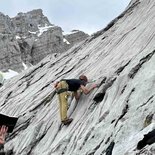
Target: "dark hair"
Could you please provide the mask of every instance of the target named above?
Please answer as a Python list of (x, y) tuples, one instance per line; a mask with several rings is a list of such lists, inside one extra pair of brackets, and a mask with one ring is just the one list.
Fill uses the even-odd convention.
[(88, 82), (88, 78), (84, 75), (81, 75), (80, 74), (79, 79), (87, 83)]

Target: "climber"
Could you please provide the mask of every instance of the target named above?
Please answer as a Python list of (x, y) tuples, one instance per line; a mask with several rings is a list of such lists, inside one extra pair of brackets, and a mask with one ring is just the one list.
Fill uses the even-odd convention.
[(4, 76), (2, 72), (0, 70), (0, 87), (3, 86), (4, 80)]
[(86, 76), (84, 75), (82, 75), (78, 78), (80, 79), (63, 79), (58, 82), (55, 83), (54, 86), (56, 89), (56, 93), (57, 91), (60, 107), (60, 112), (61, 122), (65, 125), (69, 125), (72, 121), (74, 119), (70, 118), (67, 118), (67, 113), (68, 103), (67, 99), (69, 95), (69, 92), (67, 91), (71, 91), (77, 101), (79, 100), (81, 93), (84, 93), (86, 95), (92, 91), (93, 89), (97, 87), (97, 86), (98, 85), (94, 84), (89, 88), (85, 87), (88, 82), (88, 80)]

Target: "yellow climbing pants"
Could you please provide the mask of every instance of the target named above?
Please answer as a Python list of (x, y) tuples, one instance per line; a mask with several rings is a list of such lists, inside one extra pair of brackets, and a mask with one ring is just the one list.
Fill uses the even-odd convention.
[(60, 115), (61, 121), (64, 121), (68, 119), (67, 116), (68, 102), (68, 98), (67, 100), (68, 96), (68, 91), (67, 93), (68, 87), (68, 83), (67, 85), (66, 81), (61, 81), (57, 84), (56, 88), (58, 96), (59, 101)]

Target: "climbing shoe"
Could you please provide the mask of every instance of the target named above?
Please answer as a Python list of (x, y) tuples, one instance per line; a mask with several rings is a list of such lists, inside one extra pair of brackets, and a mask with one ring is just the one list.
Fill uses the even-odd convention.
[(61, 122), (65, 125), (69, 125), (73, 120), (74, 119), (70, 118)]

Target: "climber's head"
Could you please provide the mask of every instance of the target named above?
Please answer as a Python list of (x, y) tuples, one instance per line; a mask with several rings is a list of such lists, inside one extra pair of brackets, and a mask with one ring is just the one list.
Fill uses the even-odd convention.
[(88, 82), (88, 78), (84, 75), (81, 75), (80, 74), (79, 79), (84, 82), (85, 86)]

